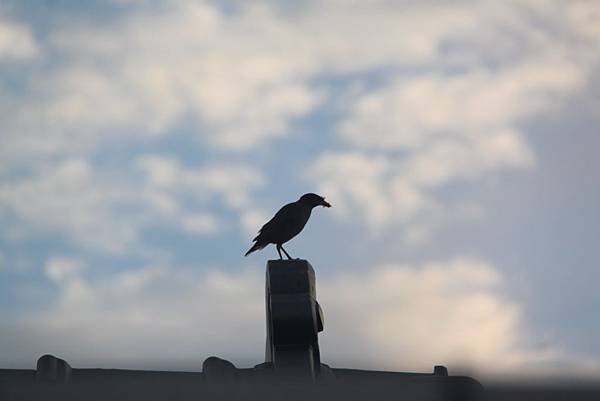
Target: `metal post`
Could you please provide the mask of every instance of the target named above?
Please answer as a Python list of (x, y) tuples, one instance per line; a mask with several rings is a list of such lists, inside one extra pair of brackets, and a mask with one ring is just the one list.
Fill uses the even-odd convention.
[(265, 356), (266, 363), (271, 363), (277, 373), (314, 380), (319, 373), (321, 364), (320, 359), (318, 340), (318, 332), (323, 331), (323, 318), (321, 310), (316, 300), (315, 273), (309, 262), (305, 260), (272, 260), (267, 263), (266, 285), (267, 342)]

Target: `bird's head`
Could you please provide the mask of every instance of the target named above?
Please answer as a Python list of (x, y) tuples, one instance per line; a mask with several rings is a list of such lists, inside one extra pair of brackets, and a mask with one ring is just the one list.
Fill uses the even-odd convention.
[(312, 193), (309, 193), (302, 195), (299, 200), (299, 202), (304, 204), (312, 208), (317, 207), (315, 206), (331, 207), (331, 206), (326, 200), (325, 202), (325, 198), (319, 195)]

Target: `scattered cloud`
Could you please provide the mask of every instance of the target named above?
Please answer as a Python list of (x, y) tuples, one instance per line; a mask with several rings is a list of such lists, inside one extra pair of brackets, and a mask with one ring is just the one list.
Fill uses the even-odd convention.
[(344, 100), (343, 116), (337, 123), (337, 134), (343, 145), (336, 152), (326, 151), (319, 155), (308, 177), (319, 186), (319, 190), (338, 200), (337, 216), (347, 220), (359, 217), (374, 233), (399, 223), (409, 223), (414, 227), (406, 231), (409, 236), (418, 231), (421, 241), (445, 220), (472, 206), (461, 199), (450, 205), (437, 190), (459, 182), (476, 181), (505, 172), (517, 172), (535, 167), (536, 156), (528, 141), (524, 123), (561, 107), (561, 100), (585, 87), (594, 64), (570, 48), (571, 39), (583, 46), (577, 27), (568, 25), (563, 28), (580, 39), (560, 37), (552, 30), (530, 23), (534, 15), (558, 25), (556, 15), (530, 4), (521, 9), (515, 4), (503, 5), (475, 5), (472, 9), (452, 8), (464, 23), (459, 30), (450, 32), (446, 38), (435, 36), (437, 57), (422, 62), (422, 68), (414, 71), (401, 68), (384, 73), (381, 82), (359, 85), (351, 98)]
[(199, 169), (189, 168), (184, 167), (174, 158), (157, 155), (147, 155), (139, 158), (135, 162), (136, 166), (145, 173), (148, 179), (148, 189), (164, 196), (174, 196), (179, 192), (186, 191), (202, 200), (212, 197), (219, 197), (226, 206), (233, 208), (242, 208), (250, 203), (249, 192), (265, 185), (262, 173), (248, 165), (240, 163), (230, 163), (212, 164)]
[[(472, 181), (505, 170), (532, 168), (535, 159), (532, 152), (519, 134), (511, 129), (468, 138), (442, 138), (432, 141), (430, 145), (400, 157), (393, 153), (382, 152), (376, 153), (358, 151), (334, 152), (322, 154), (309, 172), (309, 178), (316, 182), (321, 192), (336, 200), (335, 214), (344, 220), (364, 221), (374, 233), (399, 223), (415, 224), (422, 227), (414, 229), (427, 231), (451, 216), (481, 218), (481, 209), (462, 198), (457, 204), (448, 203), (444, 204), (435, 191), (443, 186), (457, 182)], [(474, 208), (480, 210), (476, 213), (462, 213)], [(409, 236), (415, 230), (405, 230)]]
[[(3, 129), (13, 137), (6, 152), (39, 156), (79, 154), (92, 151), (101, 143), (120, 141), (126, 132), (130, 139), (144, 140), (169, 135), (174, 125), (190, 115), (198, 127), (195, 132), (202, 143), (231, 150), (251, 148), (271, 138), (285, 135), (291, 120), (305, 115), (321, 102), (322, 94), (305, 82), (307, 68), (301, 57), (285, 50), (297, 34), (264, 7), (254, 6), (236, 16), (226, 16), (209, 4), (181, 2), (165, 5), (161, 13), (147, 11), (142, 7), (122, 19), (90, 25), (67, 25), (51, 34), (44, 43), (48, 60), (59, 54), (65, 59), (55, 67), (49, 69), (45, 63), (35, 64), (31, 74), (45, 78), (29, 80), (28, 96), (15, 97), (18, 102), (11, 107), (13, 116)], [(8, 160), (18, 164), (19, 159), (12, 157)]]
[(339, 132), (342, 138), (358, 148), (390, 150), (405, 149), (417, 149), (437, 140), (454, 136), (471, 138), (476, 137), (485, 137), (496, 131), (514, 129), (517, 123), (557, 104), (550, 95), (576, 89), (585, 82), (585, 73), (573, 62), (545, 58), (537, 62), (530, 62), (500, 70), (484, 69), (476, 65), (466, 72), (458, 74), (428, 74), (396, 78), (377, 89), (356, 98), (348, 113), (347, 118), (340, 123)]
[[(331, 98), (331, 89), (321, 77), (357, 75), (348, 84), (363, 83), (361, 90), (342, 102), (342, 118), (336, 122), (338, 136), (349, 149), (339, 153), (326, 148), (316, 159), (315, 172), (336, 171), (335, 173), (311, 175), (321, 189), (337, 199), (343, 194), (352, 198), (341, 204), (339, 216), (360, 215), (373, 230), (397, 221), (404, 222), (439, 204), (431, 190), (452, 181), (533, 166), (536, 161), (519, 124), (556, 106), (556, 97), (573, 91), (585, 84), (591, 61), (571, 47), (591, 47), (594, 28), (585, 16), (589, 6), (579, 3), (567, 7), (568, 21), (564, 22), (558, 9), (550, 12), (544, 3), (484, 4), (479, 3), (392, 5), (372, 1), (343, 11), (335, 4), (304, 4), (292, 15), (268, 4), (239, 5), (233, 14), (207, 3), (168, 2), (157, 13), (143, 6), (133, 8), (122, 18), (90, 24), (70, 24), (53, 31), (41, 44), (47, 61), (60, 54), (65, 60), (48, 69), (47, 63), (32, 63), (32, 74), (51, 78), (27, 80), (27, 96), (14, 96), (6, 111), (14, 117), (2, 123), (11, 140), (1, 151), (5, 171), (32, 158), (85, 158), (102, 142), (121, 142), (125, 133), (130, 143), (173, 134), (174, 126), (190, 115), (197, 127), (195, 134), (203, 143), (229, 150), (251, 149), (271, 139), (287, 135), (295, 118), (306, 117)], [(164, 191), (152, 190), (152, 202), (165, 212), (176, 205)], [(378, 165), (354, 182), (343, 169), (356, 173), (362, 164)], [(234, 187), (215, 177), (230, 190), (225, 198), (230, 206), (240, 208)], [(369, 85), (369, 71), (381, 71), (382, 82)], [(533, 21), (537, 18), (562, 28), (559, 33)], [(216, 226), (204, 218), (202, 224), (191, 224), (208, 232)], [(381, 197), (366, 197), (368, 191)]]
[(137, 234), (133, 225), (140, 217), (138, 213), (130, 213), (125, 220), (116, 216), (117, 205), (128, 205), (135, 206), (136, 200), (135, 193), (113, 182), (109, 184), (101, 177), (95, 174), (88, 162), (81, 159), (69, 159), (59, 164), (55, 170), (46, 171), (37, 176), (14, 182), (3, 182), (0, 186), (0, 203), (5, 210), (10, 211), (18, 218), (18, 223), (13, 224), (18, 230), (23, 231), (22, 225), (26, 224), (31, 232), (40, 231), (49, 233), (56, 232), (70, 236), (75, 241), (84, 245), (107, 250), (113, 252), (123, 252), (136, 240)]
[[(559, 11), (552, 13), (532, 4), (438, 4), (392, 5), (375, 2), (341, 10), (336, 4), (305, 4), (296, 15), (276, 12), (277, 8), (260, 3), (240, 5), (235, 13), (228, 14), (208, 3), (166, 2), (157, 13), (141, 5), (120, 18), (86, 25), (74, 23), (53, 31), (37, 46), (43, 48), (44, 62), (33, 62), (26, 96), (13, 96), (10, 120), (2, 128), (13, 137), (5, 154), (60, 155), (88, 151), (103, 142), (118, 142), (126, 132), (130, 138), (153, 138), (170, 134), (183, 117), (191, 116), (200, 128), (195, 131), (202, 142), (229, 150), (251, 149), (271, 139), (287, 135), (294, 119), (305, 117), (328, 100), (329, 87), (313, 83), (317, 77), (354, 74), (385, 68), (395, 74), (386, 93), (374, 93), (353, 101), (352, 117), (341, 123), (341, 132), (350, 142), (378, 146), (420, 142), (419, 128), (438, 129), (486, 128), (502, 119), (518, 116), (538, 107), (546, 89), (562, 89), (581, 77), (580, 71), (586, 64), (572, 57), (567, 40), (531, 22), (538, 17), (562, 26)], [(584, 41), (594, 29), (580, 5), (569, 8), (570, 21), (581, 22), (581, 28), (566, 24), (564, 29)], [(5, 21), (5, 32), (27, 32), (19, 25)], [(468, 73), (453, 77), (439, 72), (466, 68)], [(9, 39), (14, 36), (30, 37), (25, 33), (7, 33), (5, 43), (29, 42)], [(64, 62), (47, 64), (60, 55)], [(418, 74), (407, 73), (405, 69), (418, 68)], [(371, 115), (379, 109), (387, 118)], [(3, 161), (17, 163), (20, 159), (11, 157)]]
[(172, 159), (154, 155), (146, 155), (136, 159), (127, 171), (97, 170), (84, 159), (67, 159), (57, 165), (55, 170), (45, 171), (33, 177), (0, 184), (0, 205), (18, 219), (10, 225), (23, 235), (57, 232), (68, 237), (71, 241), (87, 248), (98, 249), (117, 254), (142, 252), (143, 244), (140, 237), (145, 228), (157, 224), (184, 230), (192, 234), (211, 235), (220, 231), (222, 227), (221, 218), (208, 208), (208, 203), (216, 198), (227, 209), (243, 213), (249, 208), (249, 194), (264, 185), (262, 175), (251, 167), (239, 164), (231, 164), (224, 166), (208, 165), (197, 168), (185, 167)]
[(394, 191), (388, 180), (390, 176), (391, 163), (387, 158), (375, 156), (371, 157), (358, 152), (349, 152), (347, 153), (332, 153), (322, 155), (312, 168), (310, 174), (319, 184), (319, 191), (335, 202), (335, 207), (332, 212), (346, 219), (356, 216), (363, 216), (374, 228), (386, 223), (391, 215), (400, 216), (410, 215), (423, 206), (423, 200), (419, 193), (410, 193), (410, 187), (400, 200), (403, 203), (391, 204), (389, 192)]

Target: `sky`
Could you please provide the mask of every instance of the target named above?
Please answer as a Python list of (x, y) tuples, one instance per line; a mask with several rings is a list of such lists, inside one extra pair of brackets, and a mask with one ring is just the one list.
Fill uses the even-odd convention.
[(318, 299), (325, 313), (325, 330), (320, 336), (322, 360), (330, 366), (428, 372), (441, 363), (453, 373), (464, 372), (489, 377), (600, 377), (600, 290), (600, 234), (600, 160), (600, 2), (590, 1), (327, 1), (277, 2), (119, 0), (101, 2), (4, 0), (0, 7), (0, 368), (33, 368), (38, 357), (49, 352), (78, 367), (200, 370), (203, 359), (214, 354), (245, 368), (262, 362), (264, 353), (264, 272), (266, 260), (278, 257), (272, 246), (243, 258), (257, 230), (283, 205), (310, 191), (323, 195), (334, 207), (315, 210), (304, 232), (285, 246), (291, 255), (309, 260), (316, 271)]

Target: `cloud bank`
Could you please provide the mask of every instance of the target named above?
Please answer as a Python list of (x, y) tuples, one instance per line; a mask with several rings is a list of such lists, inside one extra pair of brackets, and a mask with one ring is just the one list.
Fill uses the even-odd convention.
[[(263, 276), (252, 269), (228, 274), (218, 270), (176, 269), (165, 266), (150, 266), (94, 279), (79, 260), (57, 256), (46, 263), (45, 272), (56, 287), (56, 297), (44, 310), (23, 315), (12, 328), (3, 328), (2, 362), (28, 366), (43, 353), (50, 352), (64, 357), (76, 366), (83, 366), (199, 368), (203, 359), (213, 354), (229, 358), (240, 366), (248, 366), (262, 361), (264, 344), (264, 323)], [(318, 283), (318, 298), (325, 312), (325, 331), (321, 335), (322, 361), (337, 367), (359, 367), (413, 371), (428, 371), (436, 364), (445, 364), (459, 372), (467, 367), (481, 375), (513, 374), (520, 371), (556, 374), (564, 363), (587, 368), (595, 366), (584, 359), (575, 360), (558, 349), (528, 345), (520, 307), (502, 295), (503, 279), (497, 269), (482, 260), (460, 258), (447, 262), (428, 262), (422, 265), (381, 265), (362, 273), (347, 273), (320, 279)], [(27, 351), (10, 345), (27, 338)]]

